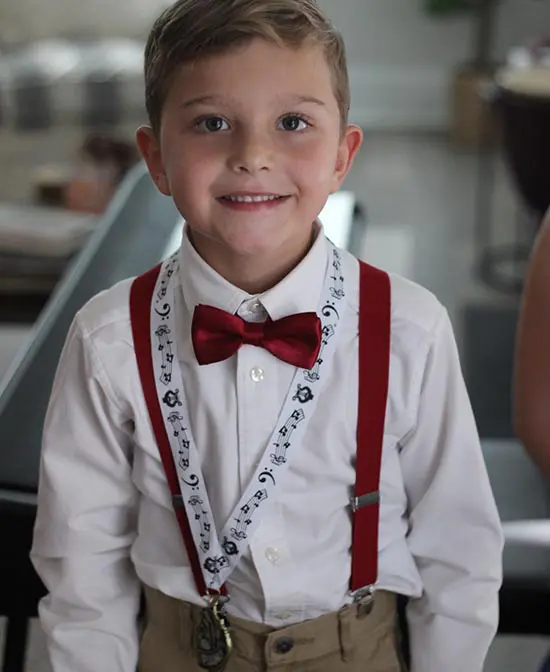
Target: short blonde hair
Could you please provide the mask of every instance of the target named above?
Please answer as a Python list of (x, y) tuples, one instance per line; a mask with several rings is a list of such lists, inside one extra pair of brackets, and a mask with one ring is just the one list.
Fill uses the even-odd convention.
[(178, 0), (155, 21), (148, 39), (145, 52), (145, 73), (146, 107), (150, 122), (155, 131), (159, 131), (163, 107), (175, 74), (181, 65), (201, 58), (223, 53), (259, 37), (281, 46), (297, 48), (308, 42), (322, 47), (332, 74), (334, 92), (339, 108), (343, 127), (347, 123), (350, 104), (349, 78), (344, 41), (340, 34), (319, 8), (314, 0)]

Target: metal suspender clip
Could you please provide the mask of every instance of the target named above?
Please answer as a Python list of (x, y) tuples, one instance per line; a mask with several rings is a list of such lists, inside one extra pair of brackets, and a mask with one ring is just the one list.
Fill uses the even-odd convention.
[(352, 497), (351, 502), (352, 510), (354, 513), (363, 508), (371, 505), (378, 504), (380, 500), (380, 491), (374, 491), (358, 497)]
[(177, 510), (178, 509), (184, 508), (184, 501), (182, 496), (180, 495), (173, 495), (172, 498), (172, 502), (173, 508)]
[(356, 604), (373, 597), (374, 591), (374, 585), (370, 585), (359, 589), (353, 592), (350, 590), (350, 594), (353, 598), (353, 602)]
[(375, 591), (374, 586), (370, 585), (353, 592), (353, 604), (357, 605), (357, 618), (360, 619), (364, 618), (371, 613), (374, 605), (374, 593)]
[[(357, 617), (361, 619), (370, 614), (374, 605), (374, 585), (369, 585), (350, 593), (353, 598), (353, 603), (357, 605)], [(351, 506), (354, 513), (368, 506), (378, 504), (380, 500), (380, 495), (379, 491), (374, 491), (351, 499)]]

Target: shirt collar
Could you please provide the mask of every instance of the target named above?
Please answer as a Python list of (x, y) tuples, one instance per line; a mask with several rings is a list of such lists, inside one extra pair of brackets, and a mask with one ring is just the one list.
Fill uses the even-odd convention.
[(317, 312), (324, 284), (328, 259), (327, 240), (320, 225), (315, 242), (303, 260), (282, 280), (274, 287), (259, 295), (251, 295), (228, 282), (201, 258), (190, 242), (185, 229), (183, 234), (180, 252), (180, 279), (186, 305), (191, 315), (199, 304), (214, 306), (232, 314), (236, 313), (243, 302), (254, 299), (259, 300), (273, 321), (292, 314), (303, 312)]

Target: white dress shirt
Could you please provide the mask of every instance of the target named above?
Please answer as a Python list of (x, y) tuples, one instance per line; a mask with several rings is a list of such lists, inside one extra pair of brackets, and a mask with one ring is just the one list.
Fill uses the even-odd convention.
[[(171, 499), (144, 401), (133, 348), (128, 306), (130, 279), (93, 298), (76, 316), (61, 357), (45, 425), (38, 512), (32, 558), (50, 593), (39, 607), (54, 672), (134, 672), (138, 654), (137, 615), (140, 581), (169, 595), (200, 604), (171, 504)], [(400, 277), (391, 276), (392, 302), (390, 383), (382, 460), (378, 587), (413, 597), (408, 608), (414, 672), (480, 672), (497, 624), (501, 567), (502, 535), (447, 312), (430, 292)], [(228, 585), (230, 614), (280, 627), (333, 611), (349, 602), (351, 528), (349, 502), (354, 483), (358, 394), (358, 263), (349, 253), (342, 252), (347, 282), (347, 310), (341, 321), (342, 336), (326, 374), (328, 381), (299, 450), (294, 454), (277, 503), (270, 507)], [(308, 255), (280, 284), (259, 296), (251, 296), (225, 281), (198, 256), (184, 234), (175, 300), (179, 326), (178, 348), (190, 418), (218, 528), (224, 525), (263, 454), (295, 370), (263, 349), (247, 345), (227, 361), (201, 367), (196, 363), (190, 337), (190, 322), (195, 306), (206, 303), (254, 321), (318, 309), (328, 257), (326, 238), (320, 234)]]

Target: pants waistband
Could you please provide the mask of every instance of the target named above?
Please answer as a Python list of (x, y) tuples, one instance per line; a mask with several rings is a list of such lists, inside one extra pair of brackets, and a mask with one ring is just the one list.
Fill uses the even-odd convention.
[[(303, 662), (337, 653), (345, 660), (351, 660), (357, 648), (357, 643), (368, 638), (374, 643), (389, 633), (394, 636), (396, 625), (396, 595), (383, 591), (376, 591), (370, 608), (366, 610), (364, 604), (355, 604), (317, 618), (281, 628), (276, 628), (235, 617), (229, 617), (235, 654), (252, 662), (263, 662), (271, 667)], [(150, 588), (146, 588), (148, 619), (152, 626), (170, 636), (189, 638), (200, 619), (203, 607), (175, 599)], [(183, 645), (192, 645), (190, 640)]]

